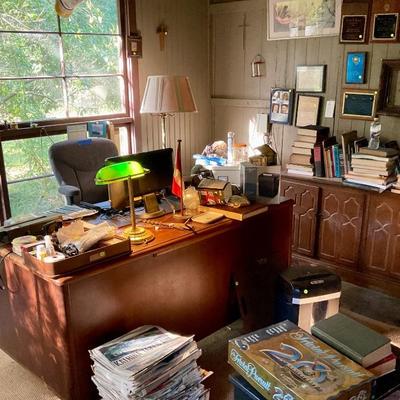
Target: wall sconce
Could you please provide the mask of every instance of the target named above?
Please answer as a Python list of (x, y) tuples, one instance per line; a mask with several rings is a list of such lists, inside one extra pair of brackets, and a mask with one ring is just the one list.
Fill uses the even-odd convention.
[(253, 58), (253, 59), (251, 63), (251, 77), (260, 77), (265, 75), (265, 59), (259, 54)]

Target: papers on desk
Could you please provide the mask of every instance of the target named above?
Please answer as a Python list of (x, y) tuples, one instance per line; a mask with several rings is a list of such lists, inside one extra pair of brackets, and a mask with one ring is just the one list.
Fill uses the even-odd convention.
[(76, 205), (64, 205), (64, 206), (44, 212), (43, 214), (46, 215), (51, 215), (56, 214), (61, 215), (63, 220), (72, 220), (76, 219), (90, 216), (94, 215), (98, 212), (97, 211), (93, 209), (84, 208)]
[(101, 398), (109, 400), (130, 399), (148, 399), (157, 400), (166, 399), (182, 400), (186, 399), (201, 400), (209, 400), (209, 392), (201, 383), (209, 374), (198, 366), (196, 361), (202, 354), (192, 336), (186, 337), (168, 332), (158, 326), (143, 326), (88, 352), (94, 363), (92, 367), (94, 374), (92, 378), (97, 387)]

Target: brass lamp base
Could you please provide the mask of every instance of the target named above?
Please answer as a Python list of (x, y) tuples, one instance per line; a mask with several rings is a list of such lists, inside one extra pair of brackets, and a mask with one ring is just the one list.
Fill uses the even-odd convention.
[(134, 229), (131, 227), (125, 230), (124, 231), (124, 236), (130, 239), (131, 243), (134, 244), (139, 244), (146, 243), (151, 241), (155, 238), (153, 234), (149, 231), (146, 229), (142, 227), (137, 227)]

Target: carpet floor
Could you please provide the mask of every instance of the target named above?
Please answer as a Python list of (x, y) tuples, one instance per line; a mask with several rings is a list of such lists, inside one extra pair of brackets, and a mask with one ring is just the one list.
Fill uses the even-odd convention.
[[(400, 298), (390, 297), (379, 292), (358, 287), (347, 283), (343, 283), (341, 302), (341, 311), (387, 336), (391, 339), (392, 343), (400, 347)], [(227, 341), (244, 333), (241, 321), (239, 320), (199, 342), (199, 347), (203, 349), (203, 354), (198, 363), (204, 368), (213, 370), (214, 374), (206, 382), (211, 389), (211, 400), (233, 400), (233, 391), (227, 377), (233, 370), (226, 364), (227, 350)], [(46, 385), (43, 381), (21, 366), (0, 350), (0, 400), (60, 400)], [(386, 400), (400, 400), (400, 391), (389, 396)]]

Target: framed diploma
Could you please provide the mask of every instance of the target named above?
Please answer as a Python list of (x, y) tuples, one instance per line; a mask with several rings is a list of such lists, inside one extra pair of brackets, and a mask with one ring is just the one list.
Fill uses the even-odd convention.
[(367, 52), (347, 52), (346, 67), (346, 77), (345, 84), (361, 84), (365, 83), (365, 76)]
[(342, 20), (340, 34), (340, 43), (364, 43), (366, 39), (367, 15), (343, 15)]
[(397, 41), (398, 22), (399, 14), (397, 13), (386, 13), (384, 14), (375, 14), (373, 19), (372, 40), (377, 41)]
[(296, 121), (295, 125), (298, 127), (303, 127), (309, 125), (318, 125), (318, 120), (321, 97), (317, 96), (312, 96), (299, 94), (297, 100), (297, 110)]
[(345, 89), (343, 92), (342, 102), (341, 117), (343, 118), (365, 120), (373, 120), (376, 110), (376, 103), (378, 91), (374, 90), (369, 90)]
[(296, 92), (317, 92), (321, 93), (325, 91), (326, 69), (326, 65), (310, 65), (308, 66), (304, 65), (300, 65), (296, 67)]

